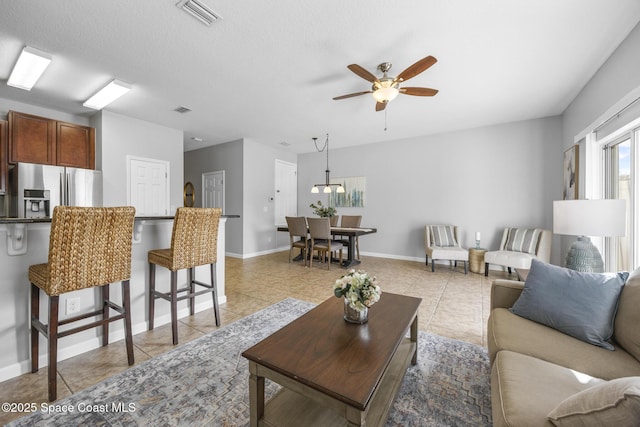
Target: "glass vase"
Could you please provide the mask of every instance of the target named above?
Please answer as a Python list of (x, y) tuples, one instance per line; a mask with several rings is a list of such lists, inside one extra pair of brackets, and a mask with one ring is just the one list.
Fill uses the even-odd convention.
[(366, 307), (362, 310), (354, 309), (356, 308), (351, 307), (347, 299), (345, 297), (344, 302), (344, 317), (345, 321), (352, 323), (359, 324), (365, 324), (368, 320), (368, 308)]

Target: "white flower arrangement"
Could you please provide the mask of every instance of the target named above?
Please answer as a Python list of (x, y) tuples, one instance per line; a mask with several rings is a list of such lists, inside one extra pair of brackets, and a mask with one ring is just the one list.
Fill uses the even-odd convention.
[(349, 303), (350, 307), (359, 311), (363, 311), (379, 301), (382, 292), (380, 288), (376, 283), (376, 278), (368, 275), (365, 271), (351, 269), (349, 273), (336, 280), (334, 287), (334, 293), (337, 298), (344, 297)]

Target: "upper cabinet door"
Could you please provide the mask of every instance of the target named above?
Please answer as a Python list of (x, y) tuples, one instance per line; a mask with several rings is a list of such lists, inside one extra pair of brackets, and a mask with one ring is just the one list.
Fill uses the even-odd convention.
[(95, 132), (94, 128), (88, 127), (62, 122), (57, 122), (56, 127), (56, 137), (57, 165), (61, 166), (74, 167), (89, 169), (95, 169)]
[(7, 177), (7, 170), (8, 166), (7, 159), (7, 134), (8, 122), (0, 119), (0, 194), (5, 194), (6, 189)]
[(40, 117), (17, 112), (13, 111), (9, 111), (8, 115), (9, 127), (9, 163), (25, 162), (52, 165), (56, 163), (55, 142), (55, 121)]

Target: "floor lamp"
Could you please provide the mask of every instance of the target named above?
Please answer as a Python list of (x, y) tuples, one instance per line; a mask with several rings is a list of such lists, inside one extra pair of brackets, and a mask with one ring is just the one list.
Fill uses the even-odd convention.
[(553, 202), (553, 230), (554, 234), (578, 236), (577, 240), (573, 243), (567, 254), (565, 262), (565, 267), (578, 271), (595, 273), (604, 271), (604, 263), (601, 255), (588, 236), (612, 237), (625, 235), (625, 219), (626, 205), (624, 199), (602, 199), (598, 200), (566, 200)]

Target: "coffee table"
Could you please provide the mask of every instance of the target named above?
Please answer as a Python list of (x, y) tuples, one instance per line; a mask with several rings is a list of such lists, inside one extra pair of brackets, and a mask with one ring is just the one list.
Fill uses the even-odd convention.
[[(408, 366), (417, 363), (418, 307), (422, 299), (383, 292), (380, 301), (369, 309), (369, 321), (362, 325), (348, 323), (343, 318), (343, 299), (330, 298), (291, 323), (242, 353), (249, 361), (249, 383), (251, 426), (363, 426), (377, 426), (384, 425)], [(283, 388), (265, 405), (265, 378), (280, 384)]]

